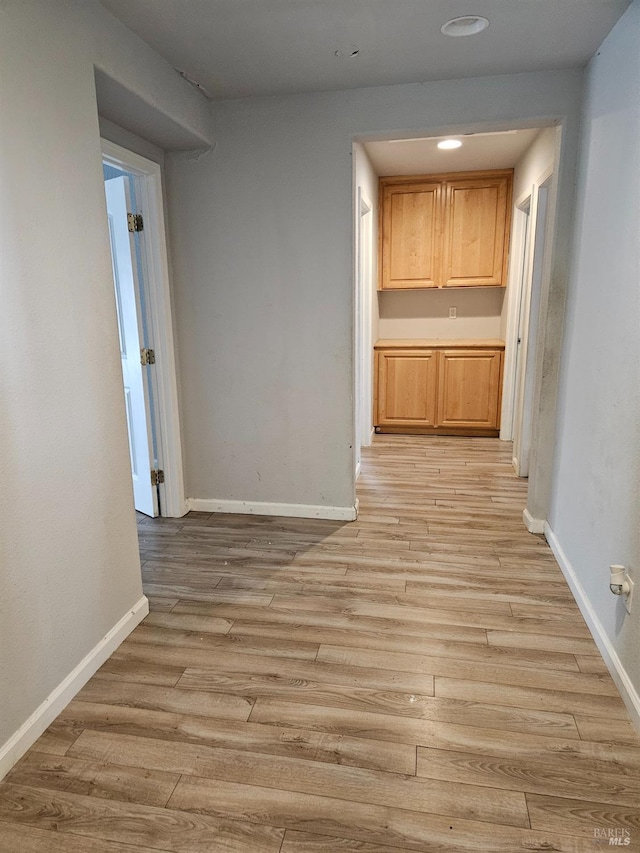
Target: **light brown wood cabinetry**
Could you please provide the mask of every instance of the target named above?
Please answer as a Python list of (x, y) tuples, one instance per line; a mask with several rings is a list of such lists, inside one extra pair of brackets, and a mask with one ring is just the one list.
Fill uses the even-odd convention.
[(508, 208), (511, 192), (511, 176), (494, 174), (479, 178), (465, 178), (446, 182), (444, 256), (442, 279), (443, 286), (501, 286), (506, 284), (509, 235), (507, 228), (509, 223)]
[(442, 427), (464, 427), (486, 429), (497, 429), (499, 425), (499, 408), (502, 352), (497, 350), (469, 349), (439, 351), (438, 414), (438, 425)]
[(413, 350), (380, 351), (378, 361), (378, 378), (379, 386), (378, 409), (378, 421), (380, 426), (408, 425), (434, 427), (436, 423), (436, 399), (435, 394), (437, 371), (437, 353), (428, 349)]
[(498, 340), (478, 341), (379, 341), (375, 347), (375, 401), (374, 421), (377, 432), (452, 434), (471, 435), (497, 435), (500, 424), (503, 342)]
[(386, 177), (380, 179), (380, 272), (379, 289), (388, 290), (443, 287), (502, 286), (506, 284), (510, 221), (512, 170), (459, 173), (438, 176)]
[(382, 192), (382, 279), (385, 289), (400, 289), (437, 287), (440, 279), (439, 256), (442, 228), (441, 184), (424, 182), (413, 184), (385, 185)]

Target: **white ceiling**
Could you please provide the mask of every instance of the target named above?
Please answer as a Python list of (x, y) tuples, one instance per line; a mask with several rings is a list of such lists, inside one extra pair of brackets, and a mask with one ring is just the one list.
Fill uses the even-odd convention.
[[(215, 99), (341, 89), (581, 66), (586, 63), (625, 9), (630, 0), (468, 0), (101, 0), (102, 4), (171, 63), (200, 82)], [(439, 29), (450, 18), (471, 13), (488, 17), (491, 26), (482, 33), (466, 38), (448, 38)], [(355, 58), (335, 57), (335, 50), (349, 53), (354, 45), (361, 50)]]
[(464, 142), (460, 148), (452, 150), (441, 150), (436, 147), (441, 137), (417, 140), (385, 141), (365, 142), (364, 146), (378, 175), (411, 175), (491, 169), (514, 167), (540, 131), (535, 128), (502, 133), (459, 135), (455, 137)]

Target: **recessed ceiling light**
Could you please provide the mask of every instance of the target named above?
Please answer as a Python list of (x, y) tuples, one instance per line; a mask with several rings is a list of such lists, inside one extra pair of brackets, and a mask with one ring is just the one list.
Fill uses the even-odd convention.
[(437, 145), (438, 149), (449, 150), (456, 149), (462, 146), (462, 142), (457, 139), (447, 139), (440, 141)]
[(457, 37), (468, 36), (479, 33), (489, 26), (489, 20), (485, 17), (474, 15), (465, 15), (450, 20), (441, 27), (441, 32), (446, 35), (452, 37)]

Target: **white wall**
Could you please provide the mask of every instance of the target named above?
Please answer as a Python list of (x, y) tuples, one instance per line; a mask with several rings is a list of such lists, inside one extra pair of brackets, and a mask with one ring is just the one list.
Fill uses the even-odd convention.
[(539, 182), (540, 177), (553, 167), (555, 154), (557, 129), (553, 127), (547, 127), (541, 129), (531, 145), (514, 168), (513, 197), (514, 204), (518, 203), (522, 197), (531, 192), (535, 184)]
[[(379, 313), (376, 295), (378, 268), (377, 238), (378, 234), (378, 179), (366, 150), (362, 144), (355, 142), (353, 147), (354, 171), (354, 281), (360, 284), (360, 292), (357, 297), (355, 322), (361, 334), (356, 346), (361, 350), (355, 355), (360, 362), (355, 378), (358, 399), (356, 403), (357, 415), (355, 446), (356, 455), (355, 462), (358, 472), (361, 458), (360, 448), (371, 444), (374, 420), (373, 411), (374, 357), (373, 346), (379, 333)], [(362, 217), (359, 198), (371, 209)]]
[(100, 137), (150, 160), (157, 163), (162, 166), (164, 162), (164, 151), (156, 145), (143, 138), (100, 116), (99, 117)]
[[(542, 294), (548, 294), (550, 289), (552, 249), (555, 237), (555, 213), (557, 202), (557, 174), (550, 179), (551, 194), (547, 222), (544, 261), (541, 278), (532, 302), (530, 271), (534, 256), (539, 187), (558, 167), (562, 132), (560, 127), (546, 127), (540, 131), (514, 168), (511, 252), (507, 293), (500, 320), (500, 337), (505, 340), (505, 354), (500, 437), (504, 440), (513, 440), (518, 445), (522, 434), (521, 427), (523, 423), (532, 426), (536, 414), (533, 402), (538, 374), (542, 375), (542, 363), (544, 355), (544, 335), (535, 332), (545, 322), (539, 309)], [(532, 505), (548, 507), (552, 458), (549, 453), (544, 499), (536, 503), (535, 482), (530, 485), (528, 501)], [(518, 388), (521, 378), (525, 378), (527, 393), (527, 414), (523, 421), (524, 407)], [(514, 467), (523, 477), (528, 469), (528, 455), (522, 466), (516, 457), (514, 445)], [(521, 308), (526, 308), (522, 319), (528, 331), (518, 346)], [(557, 331), (562, 327), (562, 307), (555, 319)], [(528, 216), (519, 210), (528, 199)], [(548, 426), (555, 426), (554, 420), (548, 413), (547, 418)], [(543, 437), (543, 441), (550, 443), (550, 429)], [(523, 363), (528, 365), (530, 374), (525, 377)], [(540, 400), (541, 382), (538, 381), (538, 404)], [(527, 227), (532, 238), (527, 243), (526, 236)], [(532, 317), (530, 310), (532, 304), (536, 316)], [(522, 279), (525, 269), (528, 277)], [(555, 375), (557, 385), (557, 363)], [(533, 441), (535, 447), (536, 430)]]
[[(379, 292), (380, 318), (380, 338), (389, 339), (401, 338), (476, 339), (501, 339), (501, 314), (505, 296), (505, 288), (454, 288), (442, 290)], [(449, 319), (449, 307), (456, 307), (456, 319)]]
[(239, 100), (212, 106), (216, 122), (216, 149), (197, 161), (178, 155), (167, 158), (166, 168), (173, 212), (173, 253), (184, 416), (187, 490), (189, 497), (352, 507), (354, 500), (352, 453), (352, 269), (352, 140), (375, 134), (381, 139), (398, 131), (422, 136), (449, 133), (463, 127), (469, 131), (545, 124), (558, 117), (566, 124), (563, 164), (566, 202), (562, 210), (554, 286), (563, 292), (573, 185), (573, 167), (582, 72), (562, 71), (442, 82), (300, 96)]
[(0, 526), (0, 776), (29, 744), (29, 731), (19, 740), (11, 740), (29, 717), (136, 604), (142, 595), (132, 494), (94, 85), (94, 61), (203, 135), (210, 121), (200, 98), (151, 50), (109, 16), (98, 3), (75, 0), (4, 0), (0, 5), (0, 241)]
[[(640, 138), (640, 3), (636, 0), (607, 38), (588, 67), (586, 95), (584, 104), (574, 252), (568, 299), (557, 438), (558, 451), (549, 521), (556, 546), (562, 550), (567, 565), (573, 572), (583, 607), (614, 663), (617, 655), (631, 695), (635, 689), (636, 721), (640, 721), (640, 507), (640, 149), (637, 142)], [(633, 613), (626, 615), (622, 602), (608, 592), (608, 565), (619, 562), (631, 568), (637, 584)]]
[[(548, 127), (541, 130), (514, 168), (513, 195), (513, 203), (515, 208), (527, 195), (533, 195), (537, 190), (541, 177), (553, 168), (556, 150), (557, 128), (553, 127)], [(509, 310), (509, 296), (517, 290), (515, 278), (510, 278), (507, 298), (504, 302), (501, 319), (501, 330), (500, 337), (504, 338), (507, 331), (507, 322)], [(518, 270), (514, 270), (515, 274), (519, 274)]]
[[(372, 296), (371, 304), (372, 310), (372, 340), (375, 342), (379, 336), (379, 313), (376, 295), (377, 291), (378, 263), (377, 238), (378, 234), (378, 207), (379, 203), (378, 192), (378, 178), (366, 150), (362, 144), (355, 142), (353, 146), (354, 166), (354, 181), (356, 192), (355, 196), (357, 200), (357, 187), (361, 188), (363, 196), (371, 206), (372, 249), (370, 261), (371, 265), (371, 274)], [(360, 214), (356, 210), (356, 217)]]

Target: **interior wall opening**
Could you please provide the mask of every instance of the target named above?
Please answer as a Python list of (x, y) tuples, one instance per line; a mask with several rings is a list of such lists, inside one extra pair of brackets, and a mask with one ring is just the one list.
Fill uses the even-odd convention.
[(104, 162), (103, 169), (119, 339), (135, 509), (154, 518), (161, 513), (157, 479), (153, 485), (151, 472), (158, 470), (158, 437), (154, 409), (153, 386), (149, 353), (153, 352), (148, 325), (143, 283), (145, 275), (141, 242), (141, 231), (135, 229), (143, 216), (136, 198), (134, 174)]
[(513, 418), (513, 463), (516, 474), (521, 477), (528, 477), (532, 442), (534, 381), (536, 348), (535, 343), (537, 337), (544, 258), (547, 236), (547, 218), (550, 178), (535, 188), (533, 197), (529, 198), (527, 214), (527, 237), (523, 260), (516, 344), (516, 361)]
[(159, 164), (102, 139), (103, 168), (108, 232), (112, 255), (114, 292), (121, 359), (126, 418), (128, 431), (134, 506), (137, 511), (149, 516), (181, 516), (186, 512), (179, 428), (177, 390), (162, 198), (161, 172)]
[[(358, 140), (354, 144), (355, 411), (356, 467), (359, 471), (360, 448), (368, 443), (363, 429), (365, 398), (370, 395), (371, 422), (377, 432), (494, 436), (510, 442), (517, 434), (523, 464), (516, 467), (518, 476), (528, 476), (527, 458), (535, 437), (534, 390), (538, 360), (537, 341), (540, 294), (553, 241), (547, 211), (555, 202), (554, 183), (560, 126), (536, 126), (451, 134), (462, 145), (448, 150), (437, 148), (444, 136), (397, 139)], [(372, 270), (368, 284), (363, 284), (362, 197), (371, 201), (373, 235), (368, 261)], [(369, 329), (372, 348), (364, 347), (364, 328)], [(461, 269), (465, 255), (471, 259), (468, 271)], [(504, 175), (507, 187), (502, 197), (499, 181)], [(530, 199), (528, 213), (522, 211), (525, 196)], [(427, 229), (428, 238), (415, 239)]]

